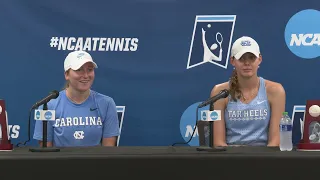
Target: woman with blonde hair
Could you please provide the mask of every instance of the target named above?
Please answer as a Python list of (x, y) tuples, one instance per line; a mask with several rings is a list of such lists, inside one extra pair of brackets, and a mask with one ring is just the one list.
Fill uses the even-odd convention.
[[(110, 97), (97, 92), (91, 89), (95, 77), (95, 73), (94, 71), (97, 65), (93, 60), (90, 54), (84, 51), (75, 51), (70, 53), (69, 53), (64, 62), (64, 73), (67, 84), (65, 89), (60, 92), (58, 97), (48, 102), (48, 110), (55, 110), (55, 121), (49, 121), (47, 131), (47, 147), (57, 146), (55, 147), (86, 146), (115, 146), (119, 132), (119, 124), (118, 117), (114, 100)], [(42, 121), (36, 121), (33, 139), (39, 140), (39, 142), (42, 147)]]

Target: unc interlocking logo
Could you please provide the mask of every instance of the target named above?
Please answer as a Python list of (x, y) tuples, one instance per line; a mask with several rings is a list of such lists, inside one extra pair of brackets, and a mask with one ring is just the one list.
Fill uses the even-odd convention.
[(228, 62), (234, 27), (236, 19), (236, 15), (211, 15), (207, 16), (196, 16), (192, 40), (189, 52), (189, 56), (187, 65), (187, 69), (201, 65), (208, 62), (216, 65), (223, 68), (227, 69)]
[(73, 136), (74, 136), (75, 139), (83, 139), (84, 137), (84, 131), (75, 131)]

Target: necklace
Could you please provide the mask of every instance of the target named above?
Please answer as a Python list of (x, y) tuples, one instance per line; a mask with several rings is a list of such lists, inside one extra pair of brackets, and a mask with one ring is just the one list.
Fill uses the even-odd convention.
[(68, 94), (67, 92), (66, 94), (67, 98), (72, 102), (76, 104), (81, 104), (87, 100), (90, 95), (90, 93), (84, 98), (85, 99), (79, 102), (76, 101), (71, 98)]
[(245, 97), (241, 91), (241, 97), (243, 100), (245, 102), (249, 100), (253, 97), (256, 96), (257, 93), (259, 88), (260, 81), (259, 79), (257, 85), (254, 89), (254, 91), (251, 91), (249, 96)]
[(87, 97), (82, 101), (78, 102), (72, 99), (71, 97), (67, 96), (69, 100), (76, 104), (81, 104), (86, 101), (88, 97)]

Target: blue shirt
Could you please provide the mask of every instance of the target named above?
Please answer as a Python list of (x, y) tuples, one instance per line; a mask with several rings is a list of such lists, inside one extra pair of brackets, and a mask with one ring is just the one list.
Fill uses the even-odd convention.
[[(60, 92), (58, 97), (48, 102), (48, 110), (55, 110), (55, 121), (48, 121), (47, 136), (47, 142), (53, 142), (53, 146), (60, 147), (87, 146), (94, 146), (101, 145), (102, 138), (106, 138), (120, 135), (119, 134), (119, 122), (115, 103), (112, 98), (91, 90), (90, 95), (85, 102), (78, 104), (74, 103), (67, 98), (65, 90)], [(35, 126), (34, 134), (33, 138), (42, 141), (42, 121), (37, 120)], [(43, 109), (42, 105), (39, 109)]]
[(239, 100), (236, 102), (231, 100), (231, 98), (229, 95), (229, 101), (226, 109), (224, 113), (226, 126), (226, 143), (229, 145), (249, 145), (266, 146), (268, 142), (268, 135), (270, 116), (270, 107), (267, 96), (264, 79), (260, 76), (260, 84), (257, 96), (248, 104), (243, 103)]

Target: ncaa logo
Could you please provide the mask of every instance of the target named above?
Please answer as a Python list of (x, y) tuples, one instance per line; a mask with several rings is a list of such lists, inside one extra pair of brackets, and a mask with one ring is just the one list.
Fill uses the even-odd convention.
[(201, 110), (201, 120), (204, 121), (212, 121), (221, 120), (221, 111), (214, 110), (214, 111), (207, 110), (203, 110), (202, 112)]
[(202, 120), (207, 120), (207, 115), (206, 111), (203, 111), (202, 114)]
[(205, 63), (211, 63), (220, 67), (227, 69), (229, 54), (230, 49), (233, 35), (234, 27), (236, 19), (236, 15), (200, 15), (196, 16), (192, 38), (189, 53), (187, 68), (188, 69), (198, 66)]
[(218, 118), (218, 113), (214, 111), (212, 112), (211, 112), (210, 116), (212, 120), (217, 120)]
[(308, 59), (312, 59), (320, 56), (320, 20), (319, 22), (320, 16), (320, 11), (315, 10), (311, 9), (307, 9), (299, 12), (292, 16), (288, 22), (285, 29), (285, 41), (287, 46), (292, 53), (301, 58)]
[(52, 117), (52, 113), (49, 111), (47, 111), (44, 115), (45, 119), (50, 120)]
[(36, 110), (36, 117), (35, 115), (36, 119), (40, 119), (40, 111), (38, 110)]

